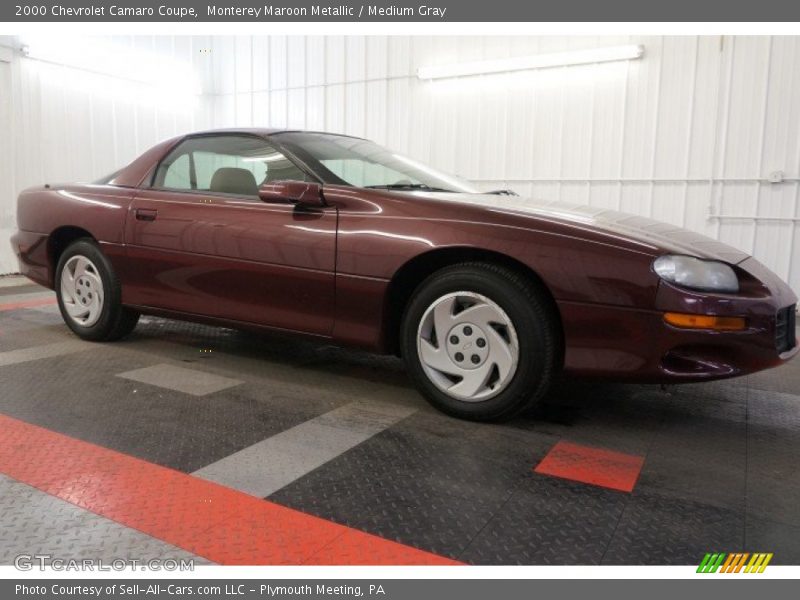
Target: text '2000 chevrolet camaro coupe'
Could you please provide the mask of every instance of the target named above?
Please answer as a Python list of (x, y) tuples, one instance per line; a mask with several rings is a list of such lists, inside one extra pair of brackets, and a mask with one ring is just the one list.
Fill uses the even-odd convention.
[(779, 365), (797, 353), (794, 322), (796, 297), (789, 287), (752, 257), (704, 236), (644, 218), (606, 210), (555, 203), (522, 202), (510, 195), (482, 194), (470, 184), (358, 138), (321, 133), (249, 129), (203, 132), (162, 142), (118, 172), (94, 184), (47, 186), (24, 191), (18, 201), (18, 230), (12, 241), (24, 275), (55, 290), (65, 323), (82, 339), (114, 341), (132, 331), (142, 313), (244, 328), (283, 330), (404, 357), (411, 377), (431, 403), (454, 416), (485, 420), (512, 416), (541, 397), (558, 373), (645, 382), (698, 381), (740, 375)]

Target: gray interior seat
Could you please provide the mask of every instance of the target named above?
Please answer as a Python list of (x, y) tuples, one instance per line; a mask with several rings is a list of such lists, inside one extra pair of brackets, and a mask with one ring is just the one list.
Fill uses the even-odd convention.
[(252, 172), (246, 169), (231, 167), (223, 167), (216, 170), (213, 175), (210, 184), (210, 191), (214, 192), (253, 196), (258, 196), (258, 186)]

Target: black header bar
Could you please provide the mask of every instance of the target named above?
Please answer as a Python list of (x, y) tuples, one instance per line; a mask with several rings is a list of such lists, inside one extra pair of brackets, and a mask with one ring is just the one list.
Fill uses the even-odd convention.
[(340, 0), (332, 2), (316, 2), (312, 0), (281, 0), (275, 3), (268, 0), (3, 0), (0, 4), (0, 22), (244, 22), (498, 22), (800, 22), (800, 3), (783, 0), (761, 0), (757, 2), (742, 0), (426, 0), (376, 0), (372, 2), (361, 0)]

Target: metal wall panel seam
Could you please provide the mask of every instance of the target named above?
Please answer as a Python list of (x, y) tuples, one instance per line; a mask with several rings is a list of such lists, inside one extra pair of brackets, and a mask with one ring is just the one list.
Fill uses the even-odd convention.
[[(662, 36), (658, 62), (658, 74), (656, 82), (656, 103), (653, 118), (651, 161), (650, 167), (651, 179), (655, 179), (657, 164), (658, 136), (659, 132), (661, 97), (661, 92), (665, 46), (665, 38)], [(653, 218), (654, 206), (654, 200), (655, 186), (651, 181), (649, 189), (649, 206), (647, 216)]]
[(686, 134), (686, 145), (685, 152), (686, 158), (684, 167), (685, 177), (683, 188), (683, 203), (681, 221), (681, 226), (686, 227), (686, 219), (687, 207), (689, 200), (688, 194), (689, 190), (689, 181), (691, 165), (691, 152), (695, 120), (694, 119), (695, 100), (697, 92), (697, 71), (699, 60), (699, 51), (700, 41), (698, 36), (694, 36), (694, 58), (691, 78), (692, 84), (692, 90), (690, 96), (689, 115)]
[[(765, 135), (767, 120), (770, 86), (771, 68), (773, 45), (773, 39), (770, 35), (768, 39), (767, 57), (763, 83), (764, 89), (762, 104), (761, 126), (759, 138), (758, 155), (758, 166), (757, 171), (760, 175), (763, 170)], [(754, 214), (760, 215), (760, 198), (762, 190), (761, 182), (755, 184), (754, 189)], [(757, 222), (753, 222), (751, 241), (751, 254), (755, 252), (758, 232)]]
[(618, 171), (619, 175), (617, 201), (617, 210), (621, 210), (622, 206), (623, 190), (623, 180), (625, 160), (625, 149), (627, 133), (626, 130), (627, 118), (628, 88), (629, 88), (631, 63), (628, 61), (625, 66), (625, 76), (622, 95), (621, 118), (621, 129), (620, 134), (621, 138)]
[[(712, 154), (712, 167), (711, 172), (713, 177), (718, 179), (724, 175), (724, 148), (727, 140), (727, 135), (731, 93), (730, 89), (733, 65), (733, 50), (734, 40), (728, 45), (732, 49), (726, 53), (725, 36), (720, 36), (719, 73), (716, 100), (717, 107), (714, 131), (714, 148)], [(717, 191), (713, 181), (709, 191), (709, 205), (708, 214), (712, 215), (721, 211), (717, 204), (722, 202), (716, 197)], [(715, 239), (719, 239), (720, 231), (720, 223), (717, 221), (714, 235)], [(723, 94), (723, 85), (726, 81), (725, 88), (727, 92), (724, 96), (724, 105), (721, 101)], [(719, 114), (720, 107), (724, 113)], [(720, 151), (723, 155), (720, 159)]]

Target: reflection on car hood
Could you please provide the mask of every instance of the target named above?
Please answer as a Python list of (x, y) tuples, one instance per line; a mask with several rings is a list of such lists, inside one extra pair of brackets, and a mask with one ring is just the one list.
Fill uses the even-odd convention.
[(438, 199), (461, 202), (483, 206), (489, 210), (528, 215), (545, 219), (569, 223), (582, 228), (598, 231), (665, 249), (671, 252), (695, 255), (700, 257), (717, 259), (736, 264), (748, 258), (748, 254), (732, 247), (703, 235), (674, 225), (635, 215), (603, 208), (562, 202), (548, 202), (511, 196), (487, 194), (425, 194)]

